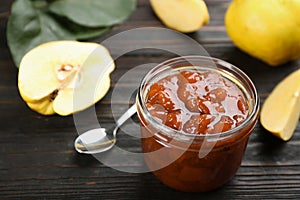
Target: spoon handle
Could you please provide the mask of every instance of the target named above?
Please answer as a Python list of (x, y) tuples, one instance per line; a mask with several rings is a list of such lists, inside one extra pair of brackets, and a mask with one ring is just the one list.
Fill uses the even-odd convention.
[(119, 127), (127, 120), (137, 112), (137, 108), (135, 104), (133, 104), (122, 116), (118, 119), (116, 123), (116, 127)]

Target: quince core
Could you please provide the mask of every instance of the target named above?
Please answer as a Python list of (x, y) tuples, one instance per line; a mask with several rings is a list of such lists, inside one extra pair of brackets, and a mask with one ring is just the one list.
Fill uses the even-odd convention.
[(115, 66), (113, 61), (107, 49), (100, 44), (94, 43), (71, 41), (55, 41), (42, 44), (33, 49), (26, 54), (21, 61), (19, 69), (18, 82), (19, 91), (21, 96), (30, 108), (42, 114), (49, 115), (57, 113), (64, 116), (86, 109), (104, 97), (110, 86), (110, 73), (114, 70)]

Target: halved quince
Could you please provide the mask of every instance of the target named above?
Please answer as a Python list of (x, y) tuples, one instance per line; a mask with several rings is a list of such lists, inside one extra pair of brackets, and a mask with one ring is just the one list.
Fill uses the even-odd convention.
[(20, 64), (18, 79), (18, 86), (20, 94), (30, 108), (42, 114), (48, 115), (52, 114), (67, 115), (86, 109), (101, 99), (107, 92), (110, 86), (110, 74), (115, 68), (114, 62), (110, 55), (108, 50), (100, 44), (94, 43), (71, 41), (54, 41), (40, 45), (28, 52), (23, 58)]
[(273, 90), (264, 103), (261, 111), (260, 120), (264, 128), (266, 129), (278, 137), (285, 141), (289, 140), (292, 136), (295, 129), (299, 121), (300, 113), (300, 69), (294, 72), (280, 82)]
[(203, 0), (150, 0), (151, 5), (156, 14), (164, 24), (168, 27), (178, 31), (186, 33), (195, 31), (199, 29), (209, 21), (209, 13), (206, 5)]

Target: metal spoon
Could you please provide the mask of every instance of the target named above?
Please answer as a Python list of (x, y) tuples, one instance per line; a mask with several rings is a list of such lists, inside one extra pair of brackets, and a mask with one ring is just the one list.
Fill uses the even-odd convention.
[(119, 128), (122, 124), (137, 112), (137, 109), (135, 104), (132, 106), (119, 118), (114, 126), (107, 130), (104, 128), (99, 128), (90, 130), (84, 133), (77, 137), (74, 143), (74, 146), (77, 152), (81, 153), (90, 154), (100, 153), (108, 150), (112, 148), (116, 142), (116, 135)]

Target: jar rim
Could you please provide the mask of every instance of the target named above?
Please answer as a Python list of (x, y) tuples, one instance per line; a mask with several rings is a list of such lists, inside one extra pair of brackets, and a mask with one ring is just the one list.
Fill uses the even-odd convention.
[[(167, 135), (179, 136), (183, 136), (189, 139), (218, 139), (225, 138), (233, 136), (238, 133), (242, 129), (246, 127), (254, 121), (258, 115), (260, 102), (257, 91), (254, 84), (250, 78), (240, 69), (232, 64), (217, 58), (205, 56), (191, 55), (189, 56), (182, 56), (169, 59), (157, 65), (153, 68), (145, 75), (140, 84), (137, 94), (137, 103), (141, 108), (143, 113), (143, 117), (153, 128), (158, 129), (159, 133), (165, 135), (168, 133)], [(147, 81), (159, 72), (158, 70), (163, 67), (169, 66), (176, 63), (183, 61), (187, 61), (193, 65), (181, 65), (184, 66), (197, 66), (192, 63), (201, 61), (208, 61), (212, 62), (215, 66), (209, 66), (213, 69), (221, 69), (216, 65), (222, 66), (224, 71), (229, 73), (233, 78), (235, 78), (246, 87), (250, 88), (248, 92), (251, 92), (252, 99), (249, 99), (249, 96), (246, 97), (248, 101), (252, 101), (253, 107), (243, 122), (237, 126), (227, 131), (211, 134), (192, 134), (177, 130), (173, 129), (162, 123), (150, 114), (146, 106), (145, 100), (143, 98), (144, 87), (147, 85)], [(239, 78), (233, 75), (232, 72), (239, 76)], [(197, 67), (202, 67), (198, 65)], [(237, 86), (241, 89), (239, 85)], [(220, 75), (224, 76), (223, 74)]]

